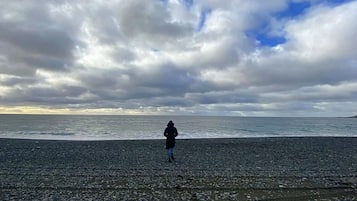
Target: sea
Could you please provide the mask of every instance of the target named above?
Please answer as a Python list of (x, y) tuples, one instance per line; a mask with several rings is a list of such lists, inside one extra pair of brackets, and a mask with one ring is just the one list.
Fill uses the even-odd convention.
[(332, 118), (280, 117), (238, 117), (216, 116), (146, 116), (92, 115), (0, 115), (0, 138), (38, 139), (55, 140), (132, 140), (155, 139), (164, 139), (163, 132), (169, 120), (174, 122), (179, 134), (178, 139), (224, 138), (246, 138), (269, 137), (310, 137), (315, 136), (357, 137), (357, 118)]

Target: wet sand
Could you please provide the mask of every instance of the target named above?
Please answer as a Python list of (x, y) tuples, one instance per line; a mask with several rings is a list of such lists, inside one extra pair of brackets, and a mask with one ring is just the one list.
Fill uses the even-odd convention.
[(287, 200), (357, 200), (357, 138), (307, 137), (309, 138), (268, 138), (177, 140), (175, 152), (175, 162), (171, 163), (166, 162), (165, 140), (111, 141), (57, 141), (0, 139), (0, 200)]

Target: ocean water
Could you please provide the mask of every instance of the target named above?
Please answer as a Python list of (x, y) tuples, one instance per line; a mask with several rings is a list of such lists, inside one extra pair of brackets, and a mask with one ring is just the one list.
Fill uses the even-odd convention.
[(276, 117), (272, 118), (264, 117), (215, 117), (181, 116), (111, 116), (67, 115), (0, 115), (0, 138), (48, 139), (59, 140), (100, 140), (149, 139), (163, 139), (163, 132), (169, 119), (174, 121), (179, 133), (178, 139), (207, 138), (278, 137), (319, 136), (340, 136), (357, 137), (357, 118), (290, 118)]

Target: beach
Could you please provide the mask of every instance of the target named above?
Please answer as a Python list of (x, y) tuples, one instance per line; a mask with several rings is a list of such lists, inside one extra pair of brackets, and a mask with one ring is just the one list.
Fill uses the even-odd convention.
[(177, 139), (175, 150), (175, 160), (172, 164), (166, 161), (165, 140), (72, 141), (31, 140), (19, 139), (0, 139), (0, 200), (287, 200), (357, 200), (357, 138), (351, 137), (291, 137), (287, 138), (246, 138), (224, 139)]

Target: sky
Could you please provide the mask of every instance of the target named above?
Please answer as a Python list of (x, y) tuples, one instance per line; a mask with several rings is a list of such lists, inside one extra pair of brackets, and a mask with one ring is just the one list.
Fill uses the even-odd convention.
[(317, 117), (350, 116), (357, 114), (357, 0), (234, 0), (230, 1), (212, 0), (93, 0), (89, 1), (75, 0), (30, 0), (16, 1), (0, 0), (0, 114), (106, 114), (129, 115), (201, 115), (246, 116), (286, 116)]

